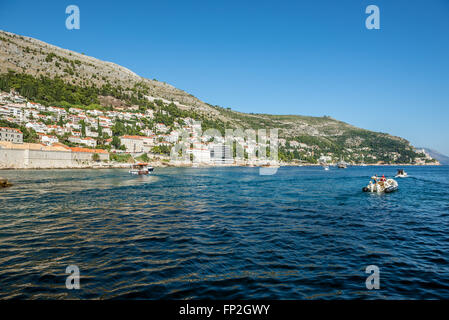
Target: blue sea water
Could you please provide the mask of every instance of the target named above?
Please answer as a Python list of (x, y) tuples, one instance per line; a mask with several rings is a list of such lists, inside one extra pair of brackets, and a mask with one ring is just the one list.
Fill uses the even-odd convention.
[[(360, 192), (374, 173), (394, 176), (397, 167), (354, 167), (325, 171), (319, 167), (283, 167), (273, 176), (260, 176), (257, 168), (156, 168), (153, 176), (139, 177), (129, 175), (126, 170), (67, 170), (1, 171), (0, 175), (8, 178), (16, 185), (0, 191), (0, 298), (37, 299), (196, 299), (200, 298), (221, 299), (449, 299), (449, 166), (437, 167), (405, 167), (410, 177), (398, 180), (400, 190), (391, 194), (371, 194)], [(367, 290), (365, 282), (368, 275), (365, 270), (368, 265), (377, 265), (380, 271), (380, 290)], [(78, 265), (81, 277), (79, 290), (66, 290), (67, 265)]]

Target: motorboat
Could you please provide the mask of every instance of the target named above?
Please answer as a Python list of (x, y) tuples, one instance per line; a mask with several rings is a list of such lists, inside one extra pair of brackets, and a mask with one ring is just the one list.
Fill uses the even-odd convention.
[(398, 190), (398, 182), (393, 179), (380, 179), (376, 176), (372, 177), (373, 181), (370, 181), (368, 185), (362, 189), (364, 193), (365, 192), (369, 192), (386, 193), (390, 193), (395, 191)]
[(396, 178), (403, 178), (408, 177), (408, 174), (402, 169), (398, 169), (397, 173), (395, 177)]
[(134, 175), (147, 175), (151, 173), (154, 169), (154, 168), (150, 166), (146, 163), (137, 163), (132, 165), (130, 171), (128, 172)]
[(337, 167), (340, 168), (347, 168), (347, 166), (346, 162), (342, 161), (341, 161), (337, 163)]
[(329, 170), (329, 166), (328, 165), (324, 165), (323, 167), (325, 171), (328, 171)]

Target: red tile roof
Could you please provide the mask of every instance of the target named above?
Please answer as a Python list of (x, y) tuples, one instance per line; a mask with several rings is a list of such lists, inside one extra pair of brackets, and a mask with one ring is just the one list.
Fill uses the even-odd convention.
[(95, 153), (99, 153), (106, 154), (109, 153), (105, 150), (101, 149), (93, 149), (77, 147), (70, 147), (69, 149), (73, 152), (82, 152)]
[(0, 129), (4, 129), (11, 130), (15, 131), (19, 133), (22, 133), (19, 129), (7, 127), (0, 127)]

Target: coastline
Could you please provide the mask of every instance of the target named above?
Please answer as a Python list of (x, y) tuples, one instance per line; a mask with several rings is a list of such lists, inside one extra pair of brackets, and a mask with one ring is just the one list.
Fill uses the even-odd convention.
[[(13, 170), (65, 170), (72, 170), (79, 169), (77, 170), (90, 169), (129, 169), (132, 163), (115, 163), (99, 164), (91, 163), (93, 164), (88, 164), (76, 166), (56, 167), (17, 167), (0, 167), (0, 171)], [(149, 161), (148, 164), (155, 168), (211, 168), (235, 167), (250, 168), (260, 168), (263, 166), (253, 166), (236, 164), (214, 165), (203, 165), (201, 164), (194, 166), (190, 164), (174, 164), (159, 162), (155, 162)], [(357, 164), (351, 164), (347, 167), (399, 167), (397, 166), (406, 167), (425, 167), (434, 166), (438, 167), (444, 165), (432, 163), (433, 164), (367, 164), (363, 165)], [(281, 163), (272, 167), (320, 167), (323, 166), (319, 164), (307, 163), (300, 164), (290, 163)], [(332, 167), (336, 165), (328, 165)]]

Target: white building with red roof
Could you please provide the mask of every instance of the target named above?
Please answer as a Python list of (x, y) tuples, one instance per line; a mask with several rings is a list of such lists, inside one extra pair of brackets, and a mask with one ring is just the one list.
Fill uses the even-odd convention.
[(6, 127), (0, 127), (0, 141), (7, 141), (15, 143), (23, 143), (23, 134), (19, 129)]

